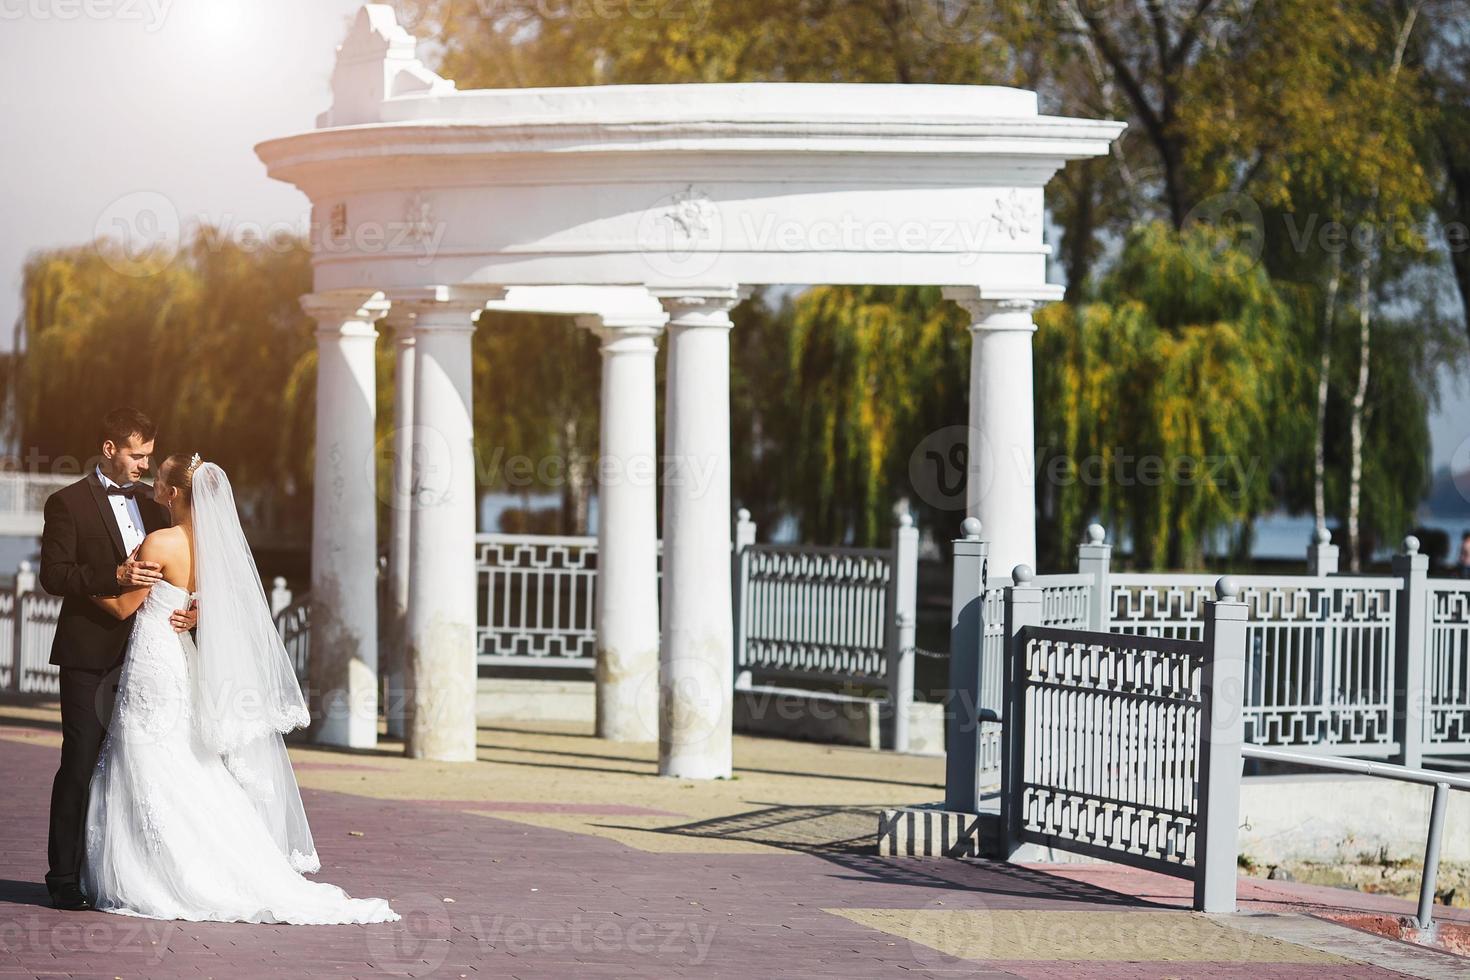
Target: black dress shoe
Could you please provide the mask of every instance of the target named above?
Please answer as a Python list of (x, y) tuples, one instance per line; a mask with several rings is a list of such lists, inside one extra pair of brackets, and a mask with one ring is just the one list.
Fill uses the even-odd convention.
[(76, 911), (93, 910), (93, 905), (77, 884), (63, 886), (51, 894), (52, 907), (59, 910)]

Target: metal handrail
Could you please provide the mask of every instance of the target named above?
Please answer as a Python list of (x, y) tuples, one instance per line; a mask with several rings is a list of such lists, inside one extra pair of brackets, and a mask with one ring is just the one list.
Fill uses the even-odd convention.
[(1244, 758), (1285, 763), (1311, 768), (1352, 773), (1399, 781), (1434, 786), (1416, 921), (1417, 928), (1431, 939), (1436, 931), (1432, 915), (1447, 799), (1451, 789), (1470, 791), (1470, 777), (1371, 761), (1326, 757), (1243, 744), (1240, 751)]

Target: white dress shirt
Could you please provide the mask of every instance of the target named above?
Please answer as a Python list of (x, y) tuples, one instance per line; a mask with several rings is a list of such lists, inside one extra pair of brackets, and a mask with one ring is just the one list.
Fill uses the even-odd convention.
[[(138, 504), (132, 497), (124, 495), (108, 495), (108, 500), (123, 540), (125, 552), (130, 555), (147, 535)], [(120, 486), (104, 474), (98, 465), (95, 471), (104, 489)]]

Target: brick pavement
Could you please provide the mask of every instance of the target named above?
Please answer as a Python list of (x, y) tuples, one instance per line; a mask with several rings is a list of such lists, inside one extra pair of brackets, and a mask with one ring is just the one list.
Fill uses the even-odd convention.
[[(293, 749), (323, 863), (320, 876), (360, 896), (388, 896), (405, 918), (401, 923), (346, 928), (164, 922), (49, 910), (43, 886), (46, 806), (58, 739), (47, 711), (0, 710), (0, 980), (10, 977), (347, 977), (387, 975), (448, 977), (675, 976), (1369, 977), (1401, 975), (1372, 965), (1389, 948), (1425, 976), (1450, 975), (1468, 963), (1326, 924), (1337, 947), (1285, 926), (1301, 917), (1253, 920), (1253, 930), (1177, 909), (1178, 891), (1168, 879), (1077, 867), (1063, 873), (991, 863), (886, 859), (871, 854), (872, 806), (932, 797), (933, 761), (745, 739), (737, 747), (741, 778), (713, 787), (651, 777), (647, 749), (607, 745), (574, 733), (482, 731), (482, 762), (459, 767), (410, 762), (387, 753), (350, 754)], [(1301, 912), (1279, 888), (1259, 907)], [(842, 798), (864, 801), (870, 809), (841, 807)]]

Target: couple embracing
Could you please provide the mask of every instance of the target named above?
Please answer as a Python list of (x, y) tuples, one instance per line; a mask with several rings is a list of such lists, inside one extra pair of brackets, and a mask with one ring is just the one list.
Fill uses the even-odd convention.
[(308, 723), (307, 709), (292, 666), (278, 636), (225, 472), (196, 453), (166, 456), (151, 486), (140, 481), (154, 455), (155, 426), (142, 412), (124, 409), (107, 413), (99, 435), (101, 461), (87, 477), (51, 495), (45, 506), (39, 582), (47, 592), (64, 597), (50, 660), (60, 668), (63, 746), (52, 794), (46, 883), (55, 907), (170, 919), (318, 924), (392, 921), (398, 918), (384, 899), (352, 899), (336, 886), (304, 877), (320, 866), (282, 735)]

